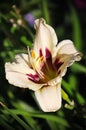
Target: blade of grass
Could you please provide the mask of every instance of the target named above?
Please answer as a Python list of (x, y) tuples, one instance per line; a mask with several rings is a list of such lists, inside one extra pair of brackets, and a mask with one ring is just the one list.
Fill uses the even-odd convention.
[(34, 36), (31, 29), (27, 26), (23, 26), (23, 28), (27, 31), (33, 41)]
[(73, 36), (74, 42), (76, 46), (79, 50), (82, 50), (82, 35), (81, 31), (82, 33), (81, 29), (78, 16), (76, 11), (72, 6), (71, 9), (72, 13), (71, 11), (72, 18), (72, 22), (73, 32)]
[(79, 104), (85, 104), (86, 102), (85, 100), (80, 93), (77, 92), (76, 95), (77, 100)]
[[(31, 130), (30, 126), (29, 126), (21, 119), (14, 113), (8, 108), (4, 105), (3, 106), (4, 110), (16, 120), (25, 130), (29, 130), (27, 129)], [(3, 109), (2, 112), (4, 112)]]
[(50, 24), (50, 19), (48, 7), (48, 3), (47, 0), (43, 0), (42, 3), (43, 10), (44, 14), (44, 18), (45, 18), (48, 24)]
[(62, 80), (62, 85), (64, 89), (65, 91), (66, 89), (66, 91), (69, 95), (73, 96), (73, 93), (70, 88), (70, 84), (69, 84), (64, 80)]
[[(74, 91), (73, 92), (70, 88), (72, 87), (70, 83), (69, 85), (66, 81), (62, 80), (62, 83), (63, 87), (66, 91), (67, 93), (68, 91), (68, 94), (75, 97), (74, 94), (75, 94)], [(85, 99), (83, 98), (79, 92), (76, 92), (76, 97), (79, 103), (81, 104), (85, 103)], [(67, 96), (67, 95), (66, 94), (66, 96)]]
[(56, 122), (52, 122), (48, 120), (47, 121), (51, 129), (52, 130), (57, 130), (58, 128)]
[(17, 109), (26, 110), (24, 111), (33, 112), (35, 111), (35, 109), (23, 101), (19, 100), (15, 101), (17, 102), (11, 102), (12, 105)]
[(37, 120), (35, 120), (31, 117), (24, 115), (26, 116), (23, 115), (24, 120), (28, 123), (27, 124), (31, 126), (32, 130), (40, 130), (40, 128), (36, 121)]
[(72, 71), (76, 72), (80, 73), (78, 72), (86, 73), (86, 67), (78, 63), (74, 63), (71, 67)]
[[(32, 117), (40, 118), (52, 121), (56, 122), (64, 126), (69, 127), (69, 125), (67, 121), (60, 117), (59, 117), (52, 115), (46, 114), (42, 113), (44, 114), (40, 113), (35, 113), (37, 112), (34, 113), (21, 110), (17, 110), (13, 109), (10, 110), (9, 108), (9, 112), (12, 113), (13, 117), (15, 118), (14, 114), (15, 115), (20, 115), (24, 116), (22, 115)], [(8, 111), (4, 111), (6, 115), (7, 112)]]
[[(7, 130), (16, 130), (10, 126), (12, 125), (10, 125), (5, 121), (4, 116), (5, 115), (0, 115), (0, 126), (1, 126)], [(5, 116), (5, 118), (6, 118), (6, 117)]]

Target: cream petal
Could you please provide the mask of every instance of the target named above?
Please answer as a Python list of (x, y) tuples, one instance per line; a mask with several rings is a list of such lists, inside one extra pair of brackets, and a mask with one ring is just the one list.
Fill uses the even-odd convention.
[(47, 82), (49, 83), (46, 83), (50, 86), (53, 86), (57, 84), (61, 83), (62, 79), (62, 77), (60, 76), (58, 76), (53, 79)]
[(76, 49), (72, 41), (70, 40), (64, 40), (60, 42), (57, 46), (56, 51), (56, 55), (59, 54), (75, 54), (73, 55), (78, 56), (76, 60), (80, 60), (81, 59), (81, 55), (78, 54), (80, 54)]
[(39, 89), (44, 85), (41, 84), (37, 84), (33, 82), (32, 82), (29, 80), (28, 80), (27, 76), (21, 73), (17, 72), (12, 72), (14, 71), (8, 72), (7, 70), (6, 74), (6, 78), (10, 84), (15, 85), (13, 86), (24, 88), (28, 88), (34, 91), (38, 90)]
[(58, 68), (60, 69), (56, 68), (58, 69), (58, 73), (62, 76), (64, 76), (67, 70), (67, 67), (71, 66), (74, 62), (75, 61), (79, 61), (81, 58), (81, 54), (78, 52), (73, 44), (74, 43), (70, 40), (64, 40), (58, 44), (56, 50), (56, 52), (54, 54), (54, 58), (53, 58), (55, 62), (56, 59), (58, 63), (57, 64), (57, 68), (60, 64), (61, 66)]
[(27, 64), (28, 66), (28, 55), (23, 53), (19, 54), (18, 53), (15, 57), (14, 62), (17, 63), (21, 63), (26, 65)]
[(39, 90), (35, 91), (35, 95), (39, 104), (41, 108), (44, 112), (54, 112), (58, 110), (59, 108), (60, 110), (61, 104), (61, 86), (60, 85), (62, 84), (58, 84), (54, 86), (46, 86), (42, 88)]
[(10, 63), (11, 62), (7, 62), (5, 65), (7, 69), (7, 71), (12, 71), (10, 70), (16, 71), (21, 73), (26, 74), (30, 73), (35, 74), (34, 70), (29, 67), (28, 60), (28, 55), (26, 54), (17, 54), (14, 59), (14, 62)]
[(37, 84), (29, 80), (27, 74), (35, 74), (34, 70), (33, 70), (29, 67), (27, 62), (28, 60), (27, 61), (28, 56), (23, 54), (20, 55), (20, 54), (16, 56), (14, 62), (12, 63), (9, 62), (5, 63), (5, 67), (6, 79), (7, 79), (9, 83), (19, 87), (28, 88), (34, 90), (34, 91), (39, 89), (44, 85), (42, 84)]
[(36, 30), (36, 34), (34, 42), (34, 50), (36, 53), (38, 57), (39, 53), (39, 50), (42, 49), (42, 52), (45, 57), (45, 55), (46, 51), (45, 53), (46, 48), (50, 50), (48, 51), (51, 51), (51, 54), (53, 52), (53, 48), (56, 46), (57, 42), (57, 38), (56, 34), (54, 30), (51, 26), (47, 25), (44, 19), (43, 18), (35, 20), (35, 22), (34, 26)]
[(64, 55), (62, 59), (60, 57), (60, 61), (64, 63), (61, 65), (61, 66), (58, 70), (58, 74), (62, 77), (65, 75), (67, 71), (67, 67), (71, 66), (73, 63), (74, 62), (74, 58), (69, 55), (68, 54), (68, 58), (67, 56), (66, 59)]
[[(57, 57), (57, 71), (58, 75), (62, 76), (60, 77), (64, 76), (67, 70), (67, 67), (71, 66), (74, 62), (75, 60), (76, 62), (77, 54), (58, 54)], [(79, 54), (79, 53), (78, 52), (78, 54)], [(58, 67), (59, 67), (59, 68), (58, 69)]]

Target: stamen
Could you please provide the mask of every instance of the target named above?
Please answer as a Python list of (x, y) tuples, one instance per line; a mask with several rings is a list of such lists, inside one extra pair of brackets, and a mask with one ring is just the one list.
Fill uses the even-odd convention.
[(44, 56), (41, 56), (40, 58), (41, 62), (44, 62)]
[(39, 56), (36, 60), (37, 64), (38, 62), (40, 66), (41, 64), (42, 63), (44, 62), (44, 56), (39, 57), (41, 56)]
[(32, 58), (35, 58), (35, 53), (33, 49), (31, 53)]

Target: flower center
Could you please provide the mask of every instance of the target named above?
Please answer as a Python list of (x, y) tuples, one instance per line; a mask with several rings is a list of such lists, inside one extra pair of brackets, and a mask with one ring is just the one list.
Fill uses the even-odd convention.
[(46, 48), (45, 51), (45, 56), (43, 56), (42, 49), (40, 49), (39, 54), (39, 56), (37, 57), (33, 49), (31, 52), (31, 63), (32, 67), (35, 71), (37, 73), (33, 74), (27, 74), (28, 78), (34, 82), (37, 83), (46, 83), (51, 80), (57, 77), (58, 73), (59, 75), (61, 71), (60, 68), (63, 63), (64, 62), (60, 62), (58, 57), (54, 62), (53, 64), (52, 60), (52, 56), (50, 51)]

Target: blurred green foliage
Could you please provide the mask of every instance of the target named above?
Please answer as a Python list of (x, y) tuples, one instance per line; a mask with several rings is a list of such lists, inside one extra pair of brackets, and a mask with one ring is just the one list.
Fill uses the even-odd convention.
[[(86, 81), (86, 39), (86, 27), (85, 29), (86, 22), (85, 11), (86, 13), (86, 8), (78, 8), (78, 5), (72, 0), (68, 1), (62, 0), (64, 1), (56, 0), (20, 0), (22, 1), (15, 0), (9, 1), (11, 0), (1, 1), (0, 2), (0, 130), (49, 130), (75, 130), (73, 129), (80, 130), (86, 130), (86, 89), (85, 85)], [(46, 19), (47, 23), (54, 27), (58, 37), (59, 41), (66, 39), (70, 39), (74, 42), (77, 49), (81, 51), (83, 55), (82, 59), (79, 63), (75, 63), (69, 68), (67, 73), (62, 82), (62, 93), (63, 99), (62, 108), (58, 111), (54, 113), (45, 113), (41, 111), (34, 97), (33, 92), (27, 89), (23, 89), (17, 88), (9, 84), (5, 78), (5, 74), (4, 65), (6, 61), (12, 61), (15, 55), (22, 52), (27, 53), (27, 45), (32, 49), (35, 31), (31, 21), (25, 21), (24, 17), (27, 13), (32, 15), (35, 19), (42, 17)]]

